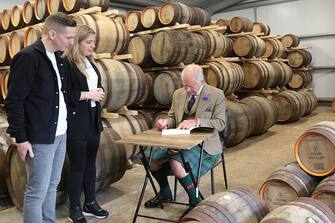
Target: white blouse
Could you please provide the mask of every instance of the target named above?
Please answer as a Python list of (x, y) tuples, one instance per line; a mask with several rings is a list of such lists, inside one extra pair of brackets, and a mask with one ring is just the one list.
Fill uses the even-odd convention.
[[(97, 88), (98, 86), (98, 76), (96, 72), (91, 64), (87, 58), (86, 57), (84, 61), (85, 63), (85, 69), (87, 76), (87, 83), (90, 91)], [(93, 100), (91, 100), (91, 107), (95, 107), (96, 106), (96, 102)]]

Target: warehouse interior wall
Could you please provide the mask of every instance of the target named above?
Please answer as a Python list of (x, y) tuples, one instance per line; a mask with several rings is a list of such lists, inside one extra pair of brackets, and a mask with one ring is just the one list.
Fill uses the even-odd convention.
[(312, 73), (313, 77), (313, 81), (311, 85), (317, 98), (322, 101), (332, 100), (335, 96), (335, 22), (335, 15), (334, 11), (335, 7), (335, 0), (300, 0), (288, 2), (241, 10), (222, 12), (213, 15), (212, 19), (215, 20), (222, 18), (228, 19), (237, 16), (243, 16), (255, 21), (267, 23), (271, 28), (271, 34), (275, 34), (282, 35), (290, 33), (295, 34), (301, 37), (301, 41), (299, 46), (311, 46), (310, 51), (313, 57), (311, 65), (316, 68)]

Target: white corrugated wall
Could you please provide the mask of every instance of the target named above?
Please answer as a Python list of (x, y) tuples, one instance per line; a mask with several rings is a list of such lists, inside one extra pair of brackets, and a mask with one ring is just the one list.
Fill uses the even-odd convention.
[[(291, 33), (301, 36), (309, 36), (309, 38), (301, 38), (300, 46), (311, 46), (310, 53), (311, 51), (313, 57), (312, 66), (318, 67), (323, 66), (330, 66), (335, 67), (335, 0), (300, 0), (291, 2), (276, 4), (254, 8), (228, 12), (224, 13), (218, 13), (213, 16), (213, 20), (216, 20), (220, 18), (231, 18), (235, 16), (242, 16), (247, 17), (253, 21), (257, 20), (267, 23), (271, 28), (271, 34), (279, 34), (281, 35)], [(332, 100), (335, 96), (335, 69), (313, 70), (313, 79), (312, 86), (317, 97), (321, 100)], [(320, 34), (331, 34), (327, 36), (320, 36)]]

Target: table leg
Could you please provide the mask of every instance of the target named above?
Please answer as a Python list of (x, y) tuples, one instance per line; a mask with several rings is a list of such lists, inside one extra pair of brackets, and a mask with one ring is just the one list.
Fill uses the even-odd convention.
[(199, 195), (199, 189), (200, 181), (201, 169), (202, 165), (203, 153), (203, 141), (200, 146), (201, 150), (200, 153), (200, 157), (198, 167), (197, 177), (196, 186), (196, 196), (198, 199)]

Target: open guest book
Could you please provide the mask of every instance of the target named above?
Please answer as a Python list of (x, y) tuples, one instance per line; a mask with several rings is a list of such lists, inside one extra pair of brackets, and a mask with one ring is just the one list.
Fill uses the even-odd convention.
[(177, 128), (171, 129), (163, 129), (162, 131), (162, 135), (166, 135), (164, 136), (171, 135), (188, 135), (194, 132), (212, 132), (214, 129), (210, 127), (192, 127), (188, 129), (175, 129)]

